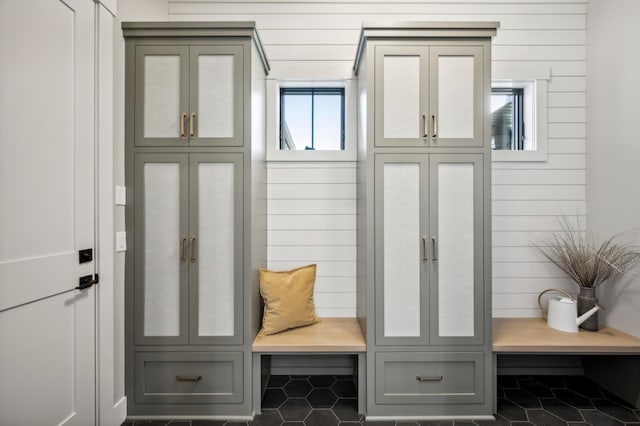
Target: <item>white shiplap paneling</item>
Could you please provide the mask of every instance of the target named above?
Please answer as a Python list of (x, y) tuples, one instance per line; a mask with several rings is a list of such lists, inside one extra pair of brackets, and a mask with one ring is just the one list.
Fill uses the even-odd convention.
[[(540, 316), (536, 298), (539, 291), (552, 287), (573, 290), (571, 283), (552, 265), (542, 259), (531, 243), (547, 235), (549, 229), (557, 229), (556, 215), (563, 213), (583, 218), (585, 214), (586, 18), (587, 0), (406, 0), (399, 2), (388, 0), (332, 0), (321, 2), (306, 0), (258, 0), (237, 2), (228, 0), (169, 0), (170, 20), (247, 20), (256, 22), (272, 66), (270, 79), (340, 79), (351, 77), (354, 53), (362, 21), (501, 21), (493, 49), (493, 68), (533, 73), (537, 70), (550, 70), (548, 89), (548, 159), (544, 162), (501, 162), (493, 164), (493, 316)], [(318, 262), (316, 301), (320, 315), (332, 316), (355, 315), (355, 165), (351, 163), (271, 163), (268, 170), (269, 268), (282, 269)]]

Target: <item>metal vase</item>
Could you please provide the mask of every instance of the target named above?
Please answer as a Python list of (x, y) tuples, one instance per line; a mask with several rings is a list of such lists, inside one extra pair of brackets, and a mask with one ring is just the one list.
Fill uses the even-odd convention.
[[(597, 302), (596, 289), (588, 287), (580, 287), (579, 293), (577, 299), (577, 306), (578, 316), (580, 316), (594, 307)], [(598, 312), (595, 312), (594, 314), (582, 323), (579, 327), (585, 330), (594, 331), (598, 331)]]

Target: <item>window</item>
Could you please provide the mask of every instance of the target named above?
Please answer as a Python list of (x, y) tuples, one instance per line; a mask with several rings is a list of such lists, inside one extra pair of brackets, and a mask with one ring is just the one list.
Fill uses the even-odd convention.
[(344, 88), (316, 87), (280, 87), (280, 150), (345, 150), (345, 95)]
[(505, 78), (500, 74), (506, 74), (503, 70), (497, 73), (502, 79), (492, 81), (491, 104), (491, 122), (492, 134), (491, 138), (492, 160), (496, 162), (521, 161), (547, 161), (547, 82), (550, 77), (550, 70), (543, 70), (533, 75), (527, 80), (518, 80)]
[(314, 80), (294, 79), (290, 80), (266, 79), (266, 161), (303, 162), (313, 162), (356, 161), (357, 153), (357, 132), (358, 120), (356, 107), (358, 90), (357, 79)]
[(492, 129), (491, 148), (494, 150), (512, 150), (521, 151), (525, 149), (524, 117), (523, 110), (523, 106), (524, 88), (493, 88), (491, 96)]

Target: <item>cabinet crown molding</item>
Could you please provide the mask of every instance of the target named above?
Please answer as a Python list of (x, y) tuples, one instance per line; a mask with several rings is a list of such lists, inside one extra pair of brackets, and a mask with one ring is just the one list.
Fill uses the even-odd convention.
[(410, 39), (433, 38), (480, 38), (484, 37), (489, 38), (495, 36), (500, 25), (498, 21), (405, 21), (389, 23), (365, 22), (362, 25), (353, 68), (354, 74), (357, 75), (367, 41), (375, 39)]
[(268, 74), (270, 66), (266, 53), (254, 21), (223, 21), (189, 22), (149, 21), (147, 22), (122, 22), (122, 29), (124, 38), (145, 37), (168, 37), (172, 38), (181, 37), (188, 37), (192, 38), (207, 37), (248, 38), (252, 40), (256, 47), (266, 73)]

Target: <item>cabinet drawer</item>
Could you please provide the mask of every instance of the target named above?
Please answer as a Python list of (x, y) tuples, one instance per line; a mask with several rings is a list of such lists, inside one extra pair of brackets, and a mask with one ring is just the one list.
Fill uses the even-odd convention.
[(484, 354), (480, 352), (467, 353), (447, 352), (425, 352), (393, 353), (376, 353), (376, 376), (375, 381), (376, 403), (381, 404), (441, 404), (478, 403), (483, 402), (483, 377), (483, 364)]
[(198, 352), (194, 353), (178, 352), (137, 352), (135, 356), (135, 403), (144, 403), (197, 404), (204, 403), (243, 403), (243, 352)]

